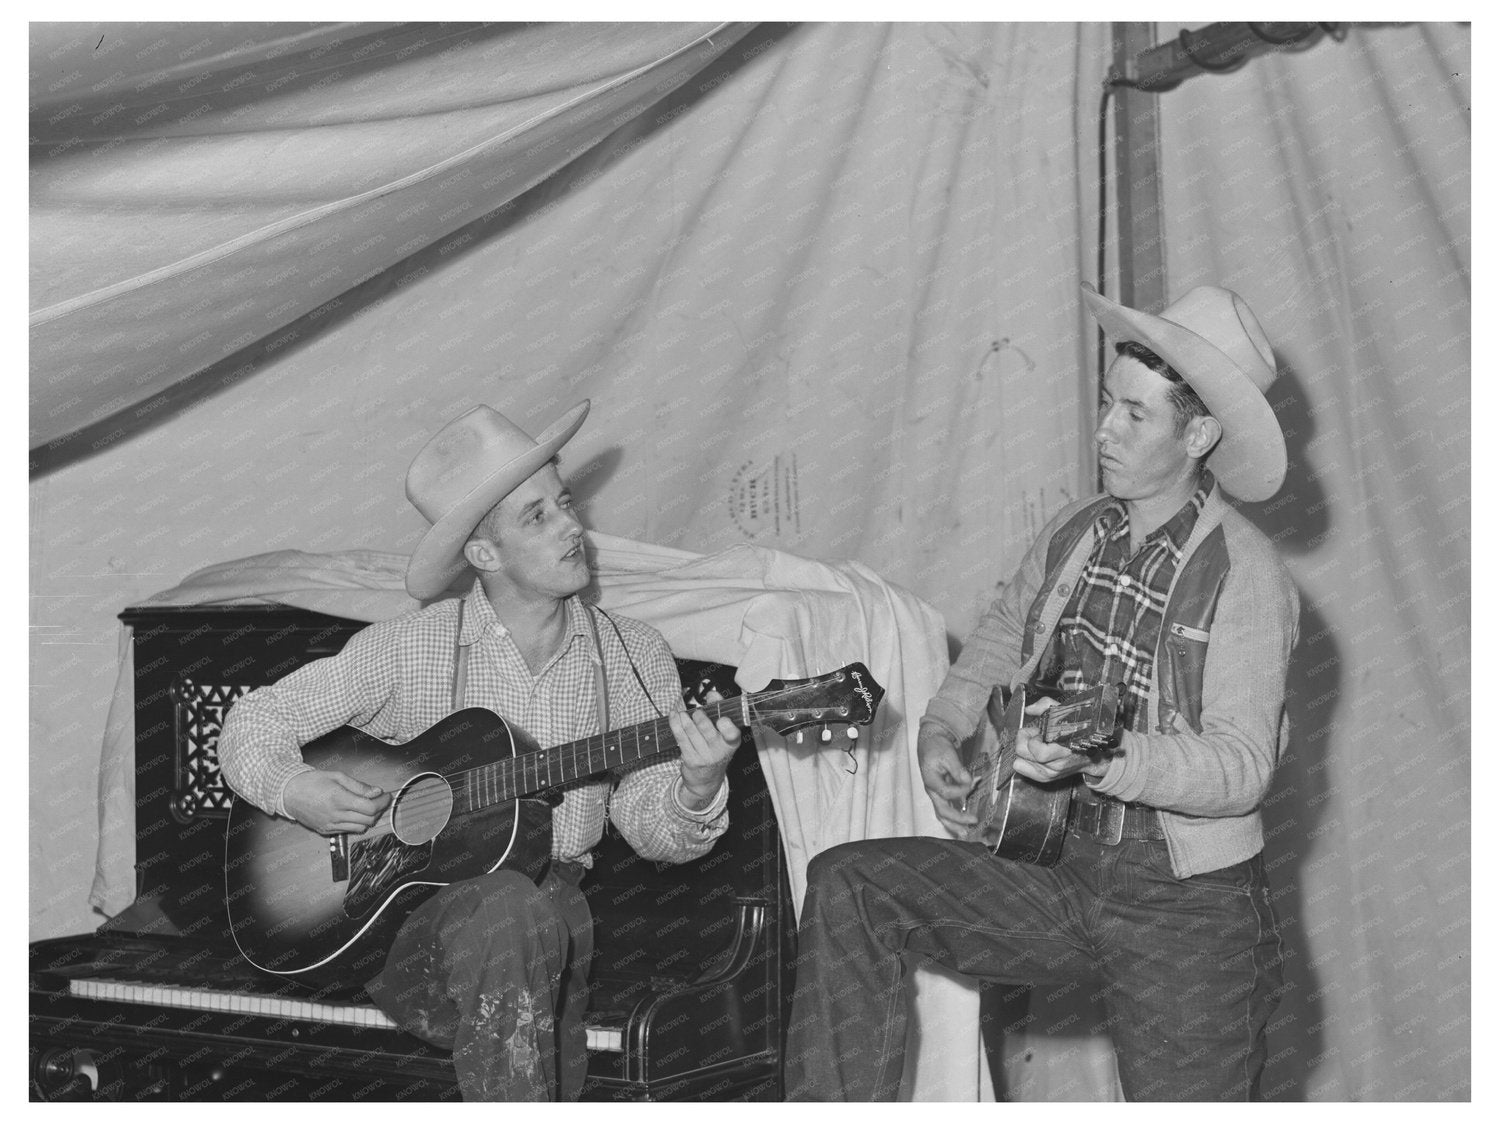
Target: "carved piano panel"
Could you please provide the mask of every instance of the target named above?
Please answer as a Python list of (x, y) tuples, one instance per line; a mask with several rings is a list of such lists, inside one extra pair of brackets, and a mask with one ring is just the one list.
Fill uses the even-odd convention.
[[(229, 796), (218, 773), (215, 745), (223, 713), (239, 694), (342, 647), (359, 623), (272, 607), (129, 610), (121, 617), (135, 629), (137, 752), (137, 904), (95, 934), (36, 943), (31, 951), (31, 1079), (33, 1099), (176, 1100), (420, 1100), (457, 1098), (447, 1055), (395, 1029), (357, 988), (316, 995), (255, 971), (236, 956), (223, 921), (221, 865)], [(589, 1034), (591, 1061), (585, 1099), (778, 1099), (792, 918), (775, 820), (750, 737), (731, 766), (731, 829), (708, 856), (681, 866), (644, 862), (613, 832), (602, 843), (585, 887), (595, 914), (596, 946)], [(729, 668), (682, 663), (685, 690), (736, 692)]]

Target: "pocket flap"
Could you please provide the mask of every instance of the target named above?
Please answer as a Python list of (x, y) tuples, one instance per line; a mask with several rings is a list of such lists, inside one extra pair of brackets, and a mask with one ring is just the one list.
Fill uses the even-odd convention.
[(1172, 635), (1205, 643), (1209, 642), (1209, 635), (1207, 631), (1191, 627), (1179, 622), (1173, 622), (1169, 628)]

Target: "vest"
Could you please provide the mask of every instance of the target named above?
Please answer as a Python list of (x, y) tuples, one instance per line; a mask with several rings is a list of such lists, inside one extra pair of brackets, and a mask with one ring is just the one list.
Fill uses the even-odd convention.
[[(1230, 565), (1223, 527), (1218, 525), (1204, 538), (1192, 555), (1180, 562), (1165, 610), (1156, 649), (1154, 671), (1159, 687), (1158, 732), (1172, 733), (1174, 718), (1179, 714), (1194, 733), (1201, 733), (1202, 682), (1215, 607)], [(1028, 610), (1021, 654), (1023, 664), (1030, 659), (1043, 606), (1061, 568), (1090, 529), (1110, 497), (1103, 497), (1077, 512), (1056, 531), (1048, 545), (1045, 580)], [(1045, 653), (1041, 666), (1046, 666), (1051, 653)], [(1048, 646), (1058, 641), (1055, 629)]]

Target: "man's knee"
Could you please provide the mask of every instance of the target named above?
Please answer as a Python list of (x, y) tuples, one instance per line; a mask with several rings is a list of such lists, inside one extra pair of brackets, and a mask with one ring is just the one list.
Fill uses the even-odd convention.
[(861, 890), (870, 886), (879, 887), (891, 880), (884, 874), (905, 863), (905, 851), (895, 846), (896, 842), (908, 843), (912, 841), (864, 840), (840, 844), (820, 853), (811, 860), (807, 869), (808, 886), (804, 914), (826, 919), (847, 917), (860, 911)]
[(868, 846), (861, 840), (837, 845), (814, 856), (807, 866), (807, 899), (824, 905), (845, 898), (849, 887), (864, 881), (863, 871), (867, 860)]
[(907, 838), (860, 840), (839, 844), (820, 853), (811, 860), (807, 868), (809, 891), (814, 887), (856, 886), (867, 883), (881, 883), (885, 874), (893, 870), (904, 869), (921, 861), (927, 854), (927, 847), (932, 841), (919, 837)]
[(499, 943), (528, 948), (540, 939), (556, 938), (565, 925), (550, 897), (525, 876), (512, 870), (499, 870), (475, 877), (447, 888), (450, 900), (446, 904), (442, 926), (447, 942), (463, 939), (465, 943), (487, 945)]

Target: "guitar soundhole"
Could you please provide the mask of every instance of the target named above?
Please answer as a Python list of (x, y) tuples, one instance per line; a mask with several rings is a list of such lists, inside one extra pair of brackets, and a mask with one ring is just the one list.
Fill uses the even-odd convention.
[(414, 846), (429, 842), (441, 832), (451, 817), (454, 797), (452, 788), (446, 779), (436, 774), (424, 774), (412, 779), (396, 796), (392, 810), (392, 832), (401, 842)]

